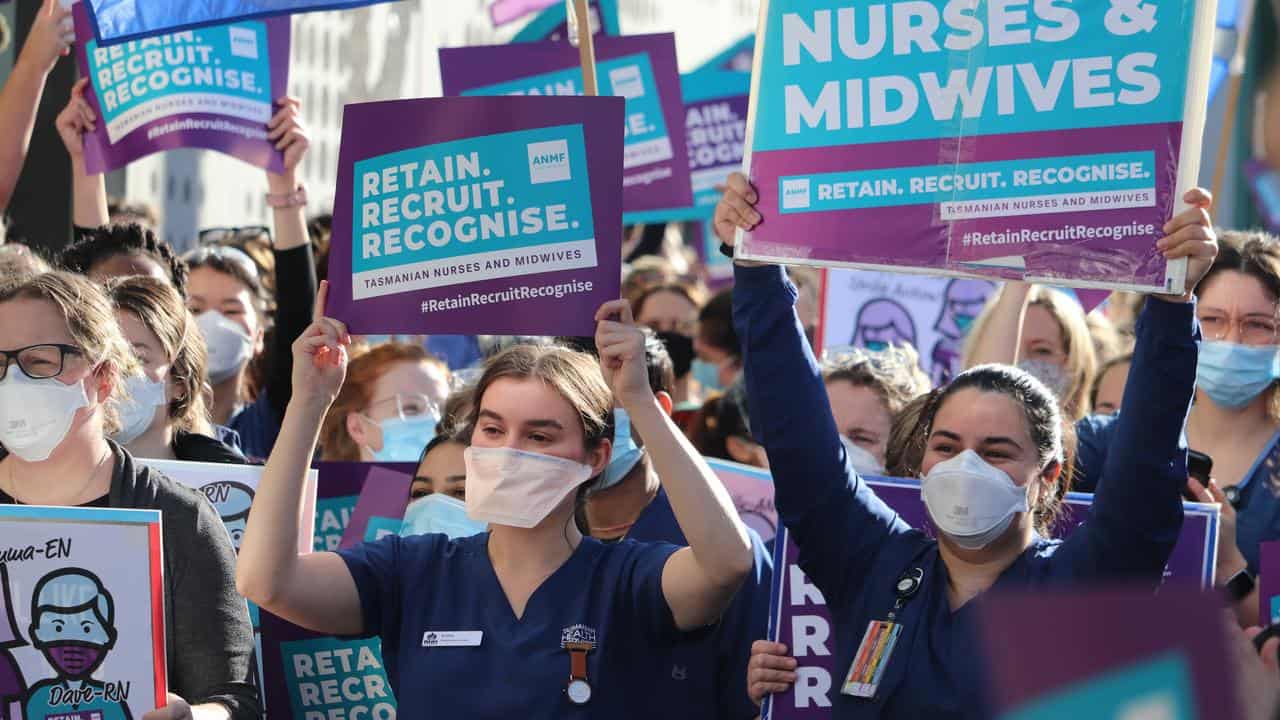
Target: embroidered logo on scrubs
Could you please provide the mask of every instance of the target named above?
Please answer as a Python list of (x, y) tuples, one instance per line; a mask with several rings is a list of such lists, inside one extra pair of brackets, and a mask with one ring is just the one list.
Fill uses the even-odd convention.
[(688, 679), (688, 671), (687, 667), (675, 665), (672, 668), (671, 676), (673, 680), (684, 681)]
[(577, 624), (562, 629), (561, 642), (562, 649), (571, 644), (585, 644), (594, 647), (597, 641), (597, 634), (595, 629), (581, 624)]

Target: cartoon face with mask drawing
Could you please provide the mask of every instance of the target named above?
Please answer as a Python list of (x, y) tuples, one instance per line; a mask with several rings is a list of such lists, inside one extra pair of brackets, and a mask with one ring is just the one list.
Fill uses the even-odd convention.
[(983, 308), (994, 287), (993, 283), (984, 280), (964, 279), (954, 279), (949, 281), (944, 292), (938, 318), (934, 326), (940, 337), (931, 354), (931, 377), (935, 386), (939, 386), (949, 381), (958, 369), (964, 339)]
[(238, 552), (245, 529), (249, 512), (254, 496), (254, 490), (246, 485), (234, 482), (220, 481), (205, 485), (200, 489), (214, 506), (231, 537), (233, 546)]
[(879, 298), (864, 304), (859, 312), (851, 342), (852, 346), (861, 347), (875, 351), (881, 351), (890, 346), (910, 345), (914, 347), (916, 343), (916, 329), (910, 313), (900, 304), (887, 298)]
[(31, 644), (43, 654), (56, 676), (35, 684), (30, 690), (25, 709), (27, 718), (42, 718), (75, 714), (107, 720), (129, 720), (131, 716), (124, 698), (115, 697), (115, 688), (92, 678), (118, 639), (114, 623), (114, 601), (97, 576), (85, 569), (65, 568), (47, 574), (38, 581), (33, 595), (30, 634)]

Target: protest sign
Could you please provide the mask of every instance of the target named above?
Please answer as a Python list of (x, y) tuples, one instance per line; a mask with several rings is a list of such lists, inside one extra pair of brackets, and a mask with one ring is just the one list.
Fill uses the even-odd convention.
[(1280, 541), (1267, 541), (1259, 544), (1259, 570), (1257, 580), (1259, 588), (1259, 622), (1264, 625), (1280, 623)]
[(83, 0), (91, 20), (91, 27), (95, 38), (104, 45), (164, 35), (181, 31), (273, 16), (325, 10), (349, 9), (394, 0), (221, 0), (198, 2), (159, 2), (155, 0)]
[(167, 691), (161, 515), (160, 511), (4, 505), (0, 507), (0, 597), (0, 716), (11, 718), (74, 720), (122, 720), (139, 717), (165, 704)]
[(771, 475), (767, 470), (715, 458), (704, 458), (708, 464), (728, 490), (741, 519), (747, 525), (758, 533), (764, 542), (770, 541), (777, 533), (778, 520), (774, 502), (774, 490)]
[[(565, 2), (556, 2), (542, 11), (513, 37), (512, 42), (524, 43), (530, 42), (571, 40)], [(614, 36), (620, 35), (617, 0), (589, 0), (588, 9), (592, 33)]]
[[(764, 705), (763, 720), (799, 720), (830, 716), (830, 692), (838, 692), (839, 676), (845, 669), (835, 669), (831, 648), (819, 643), (796, 641), (796, 628), (806, 637), (830, 638), (831, 617), (821, 593), (810, 582), (798, 565), (799, 550), (789, 537), (785, 527), (780, 525), (775, 539), (774, 554), (775, 571), (771, 609), (770, 638), (791, 647), (799, 664), (797, 672), (800, 679), (790, 691), (771, 696)], [(1184, 503), (1184, 521), (1180, 535), (1165, 570), (1166, 583), (1213, 587), (1218, 535), (1219, 507), (1213, 504)], [(920, 480), (891, 478), (867, 478), (867, 482), (881, 499), (911, 526), (933, 534), (920, 494)], [(1068, 493), (1061, 518), (1055, 526), (1055, 537), (1067, 537), (1086, 518), (1093, 495)]]
[[(989, 667), (994, 716), (1000, 720), (1055, 720), (1063, 718), (1174, 719), (1187, 720), (1242, 717), (1236, 711), (1237, 685), (1225, 627), (1216, 620), (1221, 608), (1220, 600), (1190, 587), (1165, 587), (1156, 596), (1136, 590), (1013, 591), (982, 598), (976, 605), (985, 661)], [(1053, 662), (1028, 662), (1048, 646), (1053, 648)], [(1188, 618), (1204, 618), (1205, 622), (1188, 622)]]
[(749, 76), (742, 73), (706, 72), (685, 75), (681, 78), (686, 141), (693, 199), (693, 206), (626, 213), (625, 220), (629, 223), (660, 223), (680, 221), (705, 221), (712, 218), (724, 184), (730, 174), (740, 169), (743, 153), (748, 102)]
[[(384, 670), (379, 639), (337, 638), (310, 632), (264, 611), (261, 618), (264, 701), (272, 708), (290, 708), (285, 715), (306, 720), (317, 718), (365, 718), (369, 720), (395, 718), (396, 702)], [(319, 463), (314, 545), (315, 551), (331, 551), (398, 532), (408, 498), (408, 483), (416, 469), (416, 463), (323, 462)]]
[(329, 315), (345, 322), (353, 334), (381, 333), (591, 335), (596, 308), (619, 293), (621, 215), (617, 190), (621, 174), (621, 101), (614, 98), (476, 98), (395, 101), (347, 105), (344, 118), (329, 270)]
[(107, 47), (93, 38), (85, 2), (79, 2), (73, 8), (77, 40), (75, 52), (81, 76), (91, 78), (84, 97), (97, 113), (97, 127), (83, 136), (86, 169), (91, 175), (117, 169), (151, 153), (178, 148), (201, 148), (222, 152), (273, 172), (283, 172), (283, 156), (267, 138), (267, 123), (276, 111), (274, 101), (287, 94), (291, 26), (286, 18), (249, 21), (185, 31)]
[(548, 9), (558, 4), (563, 5), (562, 0), (493, 0), (489, 7), (489, 15), (493, 24), (499, 26), (512, 22), (533, 13)]
[(820, 305), (818, 347), (831, 350), (850, 346), (878, 350), (893, 345), (909, 345), (919, 351), (921, 368), (930, 376), (935, 387), (942, 385), (962, 369), (961, 360), (964, 338), (996, 286), (990, 281), (967, 278), (944, 278), (873, 271), (872, 270), (827, 270)]
[[(596, 38), (595, 45), (600, 94), (622, 96), (626, 102), (624, 135), (622, 199), (624, 213), (687, 206), (692, 203), (674, 35), (666, 34)], [(578, 50), (567, 43), (544, 43), (445, 48), (439, 52), (443, 86), (446, 95), (509, 95), (570, 96), (582, 94), (582, 72)]]
[[(250, 510), (264, 470), (262, 466), (160, 460), (139, 458), (138, 462), (181, 484), (198, 491), (208, 499), (219, 515), (237, 553), (246, 527)], [(256, 673), (253, 678), (254, 685), (262, 689), (263, 667), (260, 612), (256, 603), (248, 602), (249, 615), (255, 638)], [(303, 503), (303, 517), (315, 518), (317, 471), (311, 470), (304, 488)], [(305, 522), (299, 527), (298, 552), (310, 552), (313, 543), (314, 522)]]
[(761, 3), (745, 169), (759, 190), (762, 224), (739, 239), (740, 257), (794, 263), (960, 273), (987, 266), (1011, 270), (1024, 277), (1072, 285), (1182, 293), (1186, 262), (1167, 263), (1154, 244), (1198, 172), (1213, 18), (1213, 2), (1197, 0), (1171, 5), (1094, 3), (1011, 6), (901, 0), (883, 6), (824, 0), (802, 4), (766, 0)]

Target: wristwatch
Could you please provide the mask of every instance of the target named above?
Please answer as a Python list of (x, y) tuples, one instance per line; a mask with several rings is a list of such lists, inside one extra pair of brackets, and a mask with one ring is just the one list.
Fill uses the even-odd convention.
[(1247, 568), (1241, 570), (1234, 575), (1225, 583), (1221, 585), (1221, 589), (1224, 594), (1231, 603), (1237, 603), (1244, 599), (1252, 592), (1255, 587), (1255, 580)]

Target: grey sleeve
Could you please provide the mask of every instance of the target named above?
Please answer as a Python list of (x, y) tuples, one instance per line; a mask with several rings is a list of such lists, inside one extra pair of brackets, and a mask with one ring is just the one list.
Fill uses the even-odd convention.
[(224, 526), (211, 505), (202, 496), (194, 507), (187, 509), (187, 522), (165, 534), (172, 542), (166, 544), (165, 553), (177, 553), (170, 564), (175, 576), (170, 583), (169, 679), (171, 692), (179, 695), (192, 705), (216, 702), (227, 707), (233, 720), (248, 720), (262, 716), (258, 689), (251, 683), (254, 637), (246, 603), (235, 588), (235, 553)]

